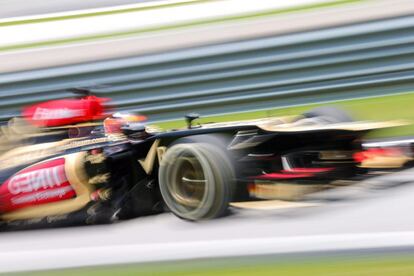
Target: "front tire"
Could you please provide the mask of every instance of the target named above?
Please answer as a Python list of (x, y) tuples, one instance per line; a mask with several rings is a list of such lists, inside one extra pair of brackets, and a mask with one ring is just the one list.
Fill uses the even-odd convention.
[(231, 202), (235, 178), (233, 168), (229, 159), (220, 147), (211, 144), (203, 143), (184, 143), (174, 145), (168, 149), (164, 156), (160, 165), (159, 174), (159, 185), (162, 196), (168, 208), (177, 216), (189, 220), (197, 220), (210, 219), (222, 216), (226, 213), (230, 200)]

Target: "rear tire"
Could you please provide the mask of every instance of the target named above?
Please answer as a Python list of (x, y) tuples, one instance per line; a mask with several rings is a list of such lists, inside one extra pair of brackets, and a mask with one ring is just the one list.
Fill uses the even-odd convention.
[(234, 170), (230, 160), (221, 147), (206, 143), (178, 143), (169, 148), (163, 157), (159, 171), (159, 184), (161, 193), (164, 200), (170, 211), (179, 217), (189, 220), (199, 220), (216, 218), (225, 214), (232, 196), (235, 178), (234, 175)]

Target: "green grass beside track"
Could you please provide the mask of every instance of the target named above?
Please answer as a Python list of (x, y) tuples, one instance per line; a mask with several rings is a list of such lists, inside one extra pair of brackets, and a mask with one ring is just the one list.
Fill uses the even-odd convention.
[[(349, 111), (356, 119), (363, 120), (392, 120), (401, 119), (408, 120), (414, 123), (414, 92), (402, 94), (363, 99), (356, 99), (330, 103), (328, 104), (312, 104), (300, 106), (274, 109), (272, 110), (238, 113), (226, 115), (201, 118), (199, 122), (203, 123), (210, 122), (221, 122), (226, 121), (251, 119), (274, 116), (296, 115), (315, 107), (323, 105), (335, 105), (343, 108)], [(407, 126), (372, 132), (371, 137), (406, 136), (410, 135), (414, 136), (414, 125)], [(186, 126), (184, 120), (177, 120), (179, 121), (163, 122), (156, 125), (166, 129), (171, 128), (178, 128)]]
[(179, 276), (195, 275), (202, 276), (211, 276), (215, 275), (230, 276), (245, 276), (249, 275), (262, 276), (278, 275), (289, 276), (315, 275), (322, 276), (349, 276), (364, 275), (368, 276), (377, 275), (397, 276), (406, 275), (414, 275), (414, 256), (407, 254), (387, 255), (360, 255), (336, 257), (316, 257), (288, 259), (269, 256), (259, 257), (247, 257), (231, 259), (223, 259), (183, 261), (160, 263), (132, 264), (115, 266), (92, 267), (84, 268), (46, 271), (29, 273), (14, 273), (8, 275), (47, 276), (70, 276), (74, 275), (81, 276), (85, 275), (92, 276), (107, 276), (111, 275), (124, 276), (134, 275)]

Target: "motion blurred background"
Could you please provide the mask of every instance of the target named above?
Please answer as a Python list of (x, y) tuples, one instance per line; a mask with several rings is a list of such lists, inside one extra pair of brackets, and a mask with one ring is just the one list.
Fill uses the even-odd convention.
[[(149, 120), (165, 128), (174, 128), (184, 125), (182, 118), (188, 112), (198, 112), (203, 116), (201, 121), (221, 121), (300, 113), (310, 108), (327, 103), (342, 105), (361, 119), (414, 119), (414, 93), (414, 2), (410, 0), (267, 0), (255, 1), (233, 0), (172, 0), (168, 1), (98, 0), (31, 0), (0, 0), (0, 120), (4, 121), (19, 114), (21, 107), (35, 102), (73, 96), (67, 89), (75, 87), (90, 87), (96, 95), (111, 98), (119, 110), (138, 111), (148, 116)], [(236, 258), (231, 254), (225, 259), (207, 255), (213, 259), (71, 270), (50, 271), (50, 275), (108, 275), (116, 273), (123, 275), (149, 274), (164, 275), (211, 275), (220, 273), (224, 275), (301, 275), (306, 274), (325, 275), (414, 275), (411, 250), (355, 252), (350, 253), (275, 256)], [(191, 226), (184, 222), (166, 234), (156, 229), (157, 234), (166, 235), (165, 242), (171, 242), (180, 230), (203, 234), (203, 240), (208, 241), (210, 235), (199, 227), (211, 229), (216, 237), (227, 237), (240, 227), (247, 227), (251, 236), (262, 237), (252, 223), (264, 228), (267, 235), (280, 226), (266, 219), (252, 220), (249, 227), (243, 214), (241, 221), (226, 220), (205, 225)], [(120, 233), (131, 236), (155, 234), (148, 224), (160, 229), (171, 224), (171, 219), (161, 222), (147, 217), (143, 222), (118, 228), (108, 228), (54, 232), (57, 238), (66, 235), (87, 240), (97, 230), (100, 238), (94, 242), (104, 243)], [(363, 214), (375, 224), (359, 229), (365, 218), (351, 216), (349, 223), (354, 223), (359, 230), (350, 227), (348, 232), (365, 233), (391, 231), (413, 230), (412, 220), (403, 216), (395, 228), (380, 229), (388, 222), (376, 220), (377, 212)], [(45, 232), (26, 232), (0, 237), (6, 243), (0, 255), (12, 259), (10, 252), (22, 239), (36, 245), (47, 241)], [(52, 260), (40, 266), (32, 264), (11, 265), (4, 272), (38, 269), (57, 268)], [(392, 131), (375, 132), (373, 137), (414, 135), (414, 126), (406, 126)], [(308, 221), (297, 225), (304, 228), (302, 235), (312, 232), (319, 235), (318, 220)], [(330, 228), (322, 234), (336, 234), (338, 230), (331, 226), (335, 220), (325, 219), (321, 226)], [(58, 244), (50, 248), (38, 247), (49, 257), (62, 248)], [(402, 246), (406, 241), (397, 235), (385, 239), (399, 240)], [(175, 258), (154, 258), (145, 261), (169, 261)], [(64, 267), (83, 266), (74, 262)], [(189, 259), (193, 257), (184, 254), (179, 259)]]

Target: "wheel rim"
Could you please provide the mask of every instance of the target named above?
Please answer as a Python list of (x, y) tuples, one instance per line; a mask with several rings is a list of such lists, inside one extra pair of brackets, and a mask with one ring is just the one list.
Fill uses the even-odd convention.
[(191, 211), (199, 207), (205, 197), (207, 188), (206, 189), (207, 180), (205, 179), (203, 169), (200, 163), (195, 157), (188, 153), (186, 153), (178, 157), (172, 173), (172, 181), (168, 182), (169, 189), (173, 200), (184, 207), (189, 211)]
[(215, 186), (214, 188), (215, 178), (208, 161), (205, 157), (201, 149), (186, 145), (180, 145), (179, 147), (170, 149), (168, 160), (174, 160), (163, 164), (162, 175), (161, 180), (164, 184), (160, 186), (163, 197), (168, 207), (180, 217), (193, 220), (203, 217), (208, 213), (209, 209), (214, 200)]

